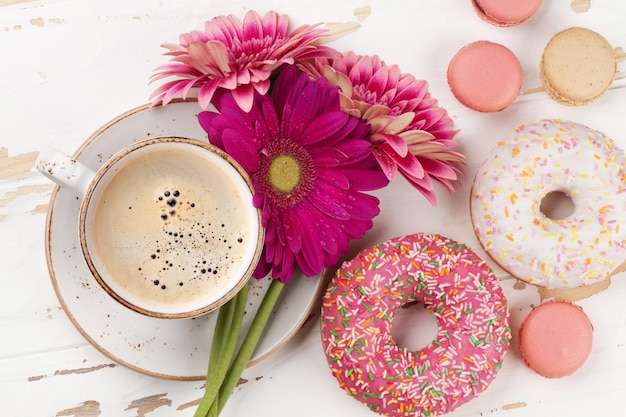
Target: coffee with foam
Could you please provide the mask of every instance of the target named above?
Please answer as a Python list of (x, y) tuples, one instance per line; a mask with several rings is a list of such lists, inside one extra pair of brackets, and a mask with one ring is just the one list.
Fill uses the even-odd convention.
[(243, 286), (242, 277), (250, 275), (260, 252), (260, 236), (259, 213), (252, 205), (252, 192), (241, 171), (224, 154), (202, 142), (175, 138), (148, 145), (131, 148), (121, 157), (113, 159), (109, 168), (93, 182), (84, 211), (85, 230), (84, 247), (87, 259), (101, 282), (121, 302), (149, 315), (169, 314), (185, 316), (186, 312), (201, 310), (208, 306), (230, 297)]

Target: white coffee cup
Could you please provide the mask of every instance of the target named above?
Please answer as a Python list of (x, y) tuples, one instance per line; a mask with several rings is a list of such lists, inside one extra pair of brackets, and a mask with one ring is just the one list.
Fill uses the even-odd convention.
[(90, 271), (103, 289), (121, 304), (145, 315), (161, 318), (186, 318), (195, 317), (218, 308), (234, 296), (251, 276), (261, 254), (263, 242), (263, 229), (260, 222), (261, 212), (252, 205), (253, 191), (247, 174), (229, 155), (208, 143), (193, 139), (173, 137), (144, 140), (121, 150), (94, 172), (84, 165), (54, 148), (42, 151), (37, 159), (36, 168), (55, 182), (82, 198), (78, 227), (83, 254)]

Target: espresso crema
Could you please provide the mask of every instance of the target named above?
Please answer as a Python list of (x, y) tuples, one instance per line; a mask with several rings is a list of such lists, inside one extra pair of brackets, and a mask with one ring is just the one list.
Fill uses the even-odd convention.
[(86, 244), (91, 262), (102, 280), (123, 299), (143, 310), (163, 312), (175, 314), (199, 309), (220, 299), (235, 287), (242, 277), (254, 268), (253, 261), (259, 245), (258, 211), (252, 206), (252, 194), (248, 185), (236, 168), (219, 155), (191, 143), (173, 141), (153, 144), (133, 150), (115, 163), (99, 180), (91, 197), (86, 217)]

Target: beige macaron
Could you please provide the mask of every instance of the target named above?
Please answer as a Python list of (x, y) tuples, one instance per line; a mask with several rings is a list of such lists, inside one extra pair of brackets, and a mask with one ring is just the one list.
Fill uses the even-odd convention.
[(549, 41), (544, 50), (540, 66), (540, 76), (546, 91), (554, 100), (565, 105), (576, 106), (586, 105), (600, 98), (613, 82), (617, 69), (616, 60), (614, 50), (605, 38), (591, 30), (579, 27), (571, 27), (555, 34)]

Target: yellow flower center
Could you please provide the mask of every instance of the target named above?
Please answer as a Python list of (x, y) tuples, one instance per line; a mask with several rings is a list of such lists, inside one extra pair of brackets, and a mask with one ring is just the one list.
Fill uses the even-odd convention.
[(259, 184), (267, 201), (274, 207), (282, 209), (287, 209), (300, 203), (314, 187), (316, 179), (316, 171), (313, 159), (307, 149), (290, 139), (286, 138), (276, 138), (260, 151), (260, 158), (258, 170), (256, 177), (260, 180)]
[(292, 155), (277, 155), (271, 162), (269, 169), (269, 181), (277, 190), (283, 193), (290, 193), (299, 185), (301, 178), (301, 168), (297, 160)]

